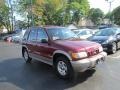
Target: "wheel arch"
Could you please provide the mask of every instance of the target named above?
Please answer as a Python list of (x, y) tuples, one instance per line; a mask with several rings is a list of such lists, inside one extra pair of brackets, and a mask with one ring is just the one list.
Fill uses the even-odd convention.
[(61, 50), (58, 50), (54, 52), (53, 57), (53, 65), (55, 63), (56, 59), (56, 58), (61, 56), (66, 57), (70, 62), (72, 60), (71, 56), (66, 52)]
[(26, 46), (22, 46), (22, 57), (23, 55), (23, 51), (26, 49), (28, 52), (28, 48)]
[(114, 40), (114, 41), (111, 42), (113, 43), (117, 44), (116, 45), (117, 50), (118, 48), (118, 42)]

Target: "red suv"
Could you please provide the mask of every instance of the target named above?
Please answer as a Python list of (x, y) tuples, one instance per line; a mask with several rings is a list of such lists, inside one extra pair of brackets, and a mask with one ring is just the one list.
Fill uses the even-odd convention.
[(38, 60), (42, 62), (46, 63), (53, 66), (57, 75), (62, 78), (71, 78), (77, 72), (83, 72), (89, 69), (91, 69), (95, 67), (98, 63), (105, 60), (105, 56), (107, 56), (107, 55), (104, 51), (103, 53), (103, 49), (101, 45), (97, 43), (83, 40), (80, 40), (79, 37), (70, 30), (64, 27), (52, 26), (47, 26), (45, 27), (37, 27), (31, 28), (28, 30), (26, 32), (23, 39), (22, 46), (22, 52), (23, 58), (27, 61), (25, 62), (29, 62), (33, 59)]

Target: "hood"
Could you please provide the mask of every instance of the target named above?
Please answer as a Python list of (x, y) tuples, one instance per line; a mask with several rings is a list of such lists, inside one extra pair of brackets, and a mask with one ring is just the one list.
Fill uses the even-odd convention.
[(103, 43), (104, 42), (110, 38), (110, 36), (94, 36), (89, 39), (89, 40), (99, 43)]
[(62, 49), (64, 47), (66, 49), (70, 49), (76, 51), (74, 52), (84, 51), (91, 48), (97, 48), (101, 45), (99, 44), (94, 42), (82, 40), (80, 41), (75, 40), (77, 41), (67, 40), (61, 40), (59, 41), (54, 42), (58, 45), (62, 46)]

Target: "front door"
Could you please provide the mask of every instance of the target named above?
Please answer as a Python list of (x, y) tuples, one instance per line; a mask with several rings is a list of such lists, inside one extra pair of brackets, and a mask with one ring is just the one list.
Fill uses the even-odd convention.
[(37, 38), (37, 47), (36, 45), (37, 50), (36, 54), (41, 58), (46, 58), (51, 59), (50, 52), (49, 54), (50, 46), (48, 43), (48, 38), (47, 34), (44, 29), (40, 28), (38, 28), (37, 31), (38, 31)]

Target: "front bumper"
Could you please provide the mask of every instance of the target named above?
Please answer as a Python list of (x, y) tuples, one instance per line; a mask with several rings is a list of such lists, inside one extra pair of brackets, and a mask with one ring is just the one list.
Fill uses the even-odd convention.
[(71, 61), (72, 66), (75, 71), (79, 72), (83, 72), (96, 66), (96, 65), (98, 61), (99, 60), (104, 61), (106, 56), (107, 56), (107, 53), (106, 52), (102, 52), (97, 55), (84, 59), (76, 61)]
[(112, 44), (102, 44), (103, 50), (107, 52), (113, 51), (112, 50)]

